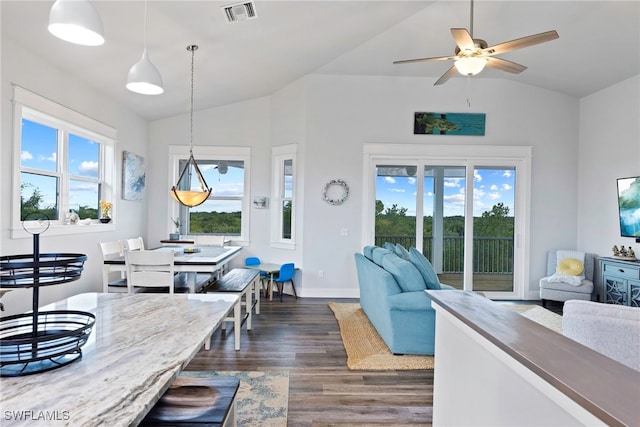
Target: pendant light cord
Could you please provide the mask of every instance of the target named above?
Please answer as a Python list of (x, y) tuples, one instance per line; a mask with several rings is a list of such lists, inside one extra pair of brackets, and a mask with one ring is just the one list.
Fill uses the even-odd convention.
[(147, 47), (147, 0), (145, 0), (144, 5), (144, 22), (143, 29), (144, 33), (143, 34), (144, 45), (145, 51)]
[(189, 141), (190, 151), (190, 155), (192, 156), (193, 129), (193, 121), (194, 99), (194, 67), (195, 51), (199, 47), (196, 45), (191, 45), (187, 47), (187, 50), (191, 51), (192, 55), (191, 64), (191, 84), (190, 107), (190, 126), (189, 130), (190, 134)]

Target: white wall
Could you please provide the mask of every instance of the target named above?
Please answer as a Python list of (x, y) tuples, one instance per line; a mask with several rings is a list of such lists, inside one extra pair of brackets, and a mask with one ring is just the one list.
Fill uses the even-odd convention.
[[(148, 129), (146, 121), (116, 103), (106, 95), (88, 87), (77, 78), (42, 61), (6, 37), (2, 37), (2, 49), (1, 54), (2, 72), (0, 101), (1, 105), (0, 164), (0, 192), (5, 200), (0, 207), (0, 255), (32, 254), (32, 239), (10, 239), (11, 204), (15, 201), (9, 200), (12, 190), (14, 168), (12, 164), (13, 153), (12, 130), (13, 111), (11, 101), (13, 83), (102, 122), (118, 130), (118, 137), (116, 149), (117, 172), (116, 199), (114, 217), (116, 228), (115, 232), (75, 234), (64, 236), (48, 236), (43, 232), (40, 241), (41, 253), (64, 252), (85, 253), (88, 257), (82, 277), (77, 281), (66, 284), (41, 288), (40, 303), (46, 304), (77, 293), (102, 290), (101, 266), (102, 260), (98, 245), (98, 241), (128, 238), (144, 234), (147, 209), (146, 201), (138, 202), (121, 200), (120, 184), (122, 151), (126, 150), (147, 157)], [(6, 310), (2, 316), (23, 312), (30, 309), (32, 290), (13, 290), (1, 298)]]
[[(433, 79), (315, 75), (307, 77), (307, 119), (305, 185), (306, 198), (304, 223), (305, 237), (303, 253), (304, 296), (357, 296), (357, 281), (352, 253), (361, 250), (362, 180), (363, 143), (453, 144), (508, 145), (533, 146), (530, 279), (528, 285), (530, 297), (537, 295), (537, 282), (544, 272), (546, 250), (558, 247), (574, 247), (577, 237), (575, 223), (577, 207), (578, 137), (578, 99), (509, 81), (482, 78), (473, 80), (467, 93), (467, 81), (462, 78), (451, 79), (445, 86), (433, 87)], [(413, 115), (415, 111), (486, 112), (486, 136), (413, 135)], [(330, 206), (321, 199), (320, 192), (328, 180), (334, 178), (345, 179), (351, 190), (350, 198), (342, 206)], [(338, 235), (343, 227), (349, 230), (349, 236)], [(324, 278), (319, 277), (319, 270), (325, 271)], [(470, 93), (471, 109), (466, 105)]]
[(612, 256), (611, 248), (615, 245), (633, 246), (636, 253), (640, 253), (640, 245), (636, 244), (634, 239), (620, 237), (618, 213), (616, 178), (640, 175), (640, 75), (621, 82), (580, 100), (580, 139), (579, 156), (577, 225), (578, 231), (577, 248), (605, 256)]

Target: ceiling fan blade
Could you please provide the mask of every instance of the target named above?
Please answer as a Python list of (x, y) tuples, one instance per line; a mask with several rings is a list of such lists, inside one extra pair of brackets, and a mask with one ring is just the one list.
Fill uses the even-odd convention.
[(511, 73), (516, 74), (520, 73), (526, 69), (527, 67), (517, 63), (500, 58), (492, 57), (487, 57), (487, 62), (486, 66), (503, 71)]
[(441, 57), (434, 57), (420, 58), (394, 61), (393, 64), (399, 64), (410, 63), (426, 61), (435, 61), (450, 60), (457, 59), (457, 57), (453, 56), (443, 56)]
[(451, 28), (451, 32), (454, 39), (458, 47), (462, 50), (475, 50), (475, 45), (473, 39), (468, 31), (464, 28)]
[(506, 52), (531, 46), (553, 40), (559, 38), (558, 33), (554, 30), (545, 32), (516, 39), (489, 47), (483, 50), (484, 53), (491, 55), (501, 54)]
[(455, 66), (452, 66), (449, 70), (442, 75), (434, 84), (435, 85), (441, 85), (447, 82), (450, 78), (456, 74), (457, 74), (457, 70)]

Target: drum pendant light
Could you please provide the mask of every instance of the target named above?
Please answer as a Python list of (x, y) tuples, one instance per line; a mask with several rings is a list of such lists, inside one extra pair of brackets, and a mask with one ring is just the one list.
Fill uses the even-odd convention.
[(144, 50), (141, 58), (137, 63), (133, 65), (129, 71), (126, 85), (127, 89), (133, 92), (145, 95), (156, 95), (164, 92), (162, 78), (157, 68), (152, 63), (149, 58), (147, 48), (147, 1), (145, 0), (144, 25)]
[[(207, 200), (212, 191), (208, 186), (193, 156), (193, 122), (194, 76), (194, 64), (195, 52), (199, 47), (196, 45), (189, 45), (186, 49), (192, 53), (191, 66), (191, 87), (190, 110), (189, 141), (189, 158), (182, 171), (179, 176), (177, 183), (171, 188), (170, 193), (173, 198), (181, 204), (188, 207), (194, 207), (202, 204)], [(191, 190), (191, 175), (188, 171), (192, 165), (199, 183), (200, 191)]]

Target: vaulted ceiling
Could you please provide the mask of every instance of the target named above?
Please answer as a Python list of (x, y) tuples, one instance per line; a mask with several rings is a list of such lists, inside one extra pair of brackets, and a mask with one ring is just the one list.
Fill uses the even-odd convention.
[[(147, 43), (151, 59), (163, 76), (165, 93), (155, 96), (138, 95), (124, 89), (128, 70), (141, 57), (143, 46), (144, 1), (92, 0), (103, 21), (106, 43), (98, 47), (77, 46), (55, 38), (47, 30), (49, 10), (54, 1), (5, 1), (0, 2), (3, 40), (10, 38), (12, 42), (81, 80), (150, 120), (188, 112), (191, 57), (185, 46), (196, 43), (200, 47), (196, 54), (195, 109), (203, 109), (267, 95), (310, 73), (348, 75), (428, 77), (436, 81), (451, 65), (450, 61), (392, 65), (393, 60), (454, 54), (455, 45), (450, 32), (451, 27), (470, 28), (470, 3), (458, 0), (292, 1), (255, 0), (256, 19), (228, 23), (221, 7), (234, 2), (213, 1), (148, 0)], [(525, 65), (529, 69), (514, 75), (487, 68), (475, 78), (505, 78), (578, 97), (582, 97), (640, 73), (640, 1), (571, 1), (477, 0), (474, 9), (474, 37), (484, 39), (490, 45), (553, 29), (558, 30), (559, 39), (499, 56)], [(446, 84), (437, 88), (445, 94), (448, 89)]]

